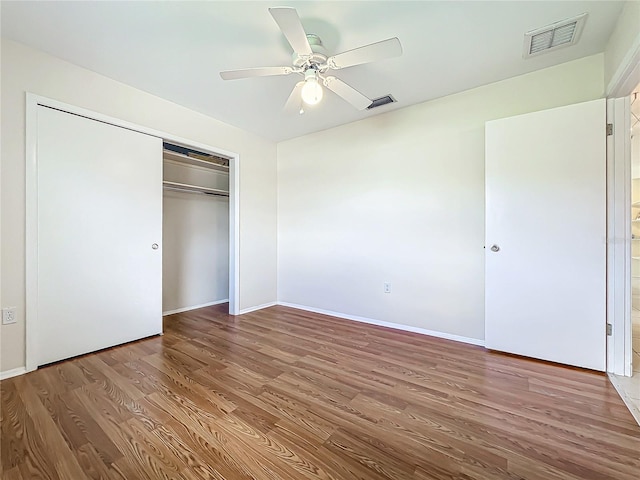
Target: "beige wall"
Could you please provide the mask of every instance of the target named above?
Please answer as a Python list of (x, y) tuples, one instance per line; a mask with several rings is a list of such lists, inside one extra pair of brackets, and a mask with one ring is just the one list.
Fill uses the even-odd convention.
[(238, 153), (240, 157), (240, 308), (244, 309), (275, 301), (276, 296), (276, 147), (274, 143), (211, 118), (22, 45), (2, 39), (1, 114), (1, 170), (1, 222), (2, 306), (18, 307), (18, 323), (1, 327), (1, 341), (0, 372), (24, 366), (25, 333), (25, 91), (30, 92), (195, 141)]
[[(278, 144), (278, 300), (283, 302), (479, 340), (484, 339), (484, 123), (494, 119), (600, 98), (603, 94), (603, 54), (599, 54), (561, 65), (295, 139)], [(392, 294), (383, 293), (383, 282), (392, 282)]]
[(605, 50), (605, 67), (604, 71), (606, 92), (610, 92), (614, 85), (613, 84), (619, 81), (623, 72), (628, 66), (633, 56), (640, 48), (640, 1), (636, 0), (626, 2)]

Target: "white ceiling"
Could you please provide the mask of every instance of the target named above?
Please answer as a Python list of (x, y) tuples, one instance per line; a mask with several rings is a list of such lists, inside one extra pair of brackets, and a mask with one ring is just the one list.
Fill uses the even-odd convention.
[[(114, 79), (271, 139), (278, 141), (339, 125), (604, 51), (623, 4), (617, 1), (516, 1), (510, 2), (402, 1), (304, 1), (279, 3), (258, 1), (142, 2), (14, 2), (2, 1), (2, 36), (18, 41)], [(269, 6), (292, 6), (297, 9), (306, 31), (320, 36), (330, 55), (395, 36), (402, 42), (404, 54), (400, 57), (338, 71), (334, 74), (371, 98), (391, 93), (399, 103), (360, 113), (329, 91), (320, 104), (301, 115), (283, 113), (282, 108), (299, 77), (295, 75), (222, 81), (219, 71), (249, 67), (291, 65), (291, 50), (268, 11)], [(523, 33), (584, 12), (589, 14), (582, 36), (577, 45), (526, 60), (522, 59)]]

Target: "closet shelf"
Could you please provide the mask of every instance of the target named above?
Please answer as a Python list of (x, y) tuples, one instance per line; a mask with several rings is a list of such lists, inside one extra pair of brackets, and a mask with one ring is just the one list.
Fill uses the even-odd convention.
[(635, 208), (640, 208), (640, 202), (635, 202), (630, 205)]
[(191, 165), (203, 167), (209, 169), (227, 173), (229, 172), (229, 166), (216, 164), (210, 161), (188, 156), (168, 150), (163, 150), (163, 158), (167, 160), (172, 160), (174, 161)]
[(193, 193), (199, 193), (208, 195), (229, 197), (229, 193), (228, 191), (199, 186), (168, 181), (163, 181), (163, 188), (170, 190), (181, 191)]

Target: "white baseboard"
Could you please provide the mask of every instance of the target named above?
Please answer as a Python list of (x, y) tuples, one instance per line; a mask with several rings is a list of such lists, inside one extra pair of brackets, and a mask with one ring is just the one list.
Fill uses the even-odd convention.
[(274, 306), (279, 304), (276, 302), (271, 302), (260, 305), (243, 309), (238, 312), (238, 315), (240, 315), (252, 312), (266, 308)]
[(162, 313), (162, 316), (165, 316), (197, 309), (229, 302), (229, 299), (220, 300), (203, 304), (192, 306), (166, 311)]
[(405, 331), (446, 339), (479, 346), (485, 346), (484, 340), (476, 339), (442, 332), (429, 330), (417, 327), (389, 322), (378, 320), (331, 311), (295, 304), (284, 302), (277, 302), (278, 305), (294, 308), (307, 311), (364, 323)]
[(0, 380), (3, 380), (17, 376), (27, 373), (25, 367), (20, 367), (11, 370), (0, 372)]

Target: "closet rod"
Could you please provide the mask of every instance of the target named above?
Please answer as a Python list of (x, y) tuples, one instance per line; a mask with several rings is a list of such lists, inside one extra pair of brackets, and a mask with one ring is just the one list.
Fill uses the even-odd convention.
[(201, 194), (203, 195), (212, 196), (229, 197), (228, 193), (213, 193), (205, 191), (201, 191), (192, 189), (188, 189), (176, 187), (172, 187), (166, 186), (164, 188), (167, 190), (188, 193)]
[(163, 181), (163, 188), (170, 190), (186, 192), (191, 193), (199, 193), (209, 195), (229, 197), (229, 192), (222, 190), (205, 187), (186, 184), (179, 183), (177, 182)]

